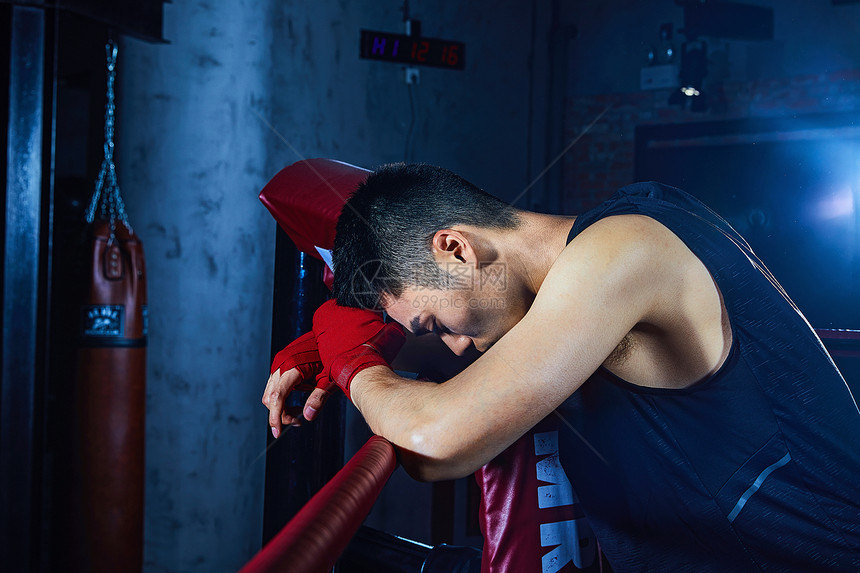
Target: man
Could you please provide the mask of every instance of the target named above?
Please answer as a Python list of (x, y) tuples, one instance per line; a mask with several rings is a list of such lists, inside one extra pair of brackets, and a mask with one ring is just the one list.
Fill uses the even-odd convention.
[[(443, 168), (398, 164), (375, 171), (349, 200), (338, 221), (334, 252), (336, 304), (324, 304), (313, 322), (326, 381), (335, 381), (351, 398), (373, 430), (398, 446), (402, 463), (418, 479), (436, 480), (464, 476), (484, 465), (550, 413), (557, 410), (569, 431), (560, 436), (562, 462), (602, 547), (615, 570), (856, 570), (860, 565), (860, 449), (860, 412), (841, 376), (807, 323), (746, 243), (726, 222), (684, 192), (657, 184), (638, 184), (622, 189), (607, 203), (578, 217), (558, 217), (513, 209)], [(415, 334), (434, 332), (457, 354), (472, 346), (483, 353), (472, 365), (446, 383), (436, 384), (398, 378), (374, 352), (387, 346), (352, 325), (358, 313), (343, 306), (378, 308)], [(296, 383), (297, 375), (278, 372), (269, 385), (283, 396)], [(319, 387), (310, 397), (304, 413), (311, 419), (327, 393)], [(270, 403), (275, 421), (294, 421)]]

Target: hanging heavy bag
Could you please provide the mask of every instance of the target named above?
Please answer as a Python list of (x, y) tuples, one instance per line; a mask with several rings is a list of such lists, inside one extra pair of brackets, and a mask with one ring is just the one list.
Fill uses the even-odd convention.
[(77, 406), (79, 458), (82, 487), (85, 569), (95, 572), (138, 571), (142, 569), (143, 539), (145, 388), (147, 320), (144, 256), (142, 245), (129, 224), (118, 188), (113, 160), (114, 96), (113, 88), (117, 48), (112, 42), (108, 47), (108, 98), (105, 127), (105, 156), (87, 216), (90, 227), (88, 293), (81, 308), (81, 327), (77, 371)]

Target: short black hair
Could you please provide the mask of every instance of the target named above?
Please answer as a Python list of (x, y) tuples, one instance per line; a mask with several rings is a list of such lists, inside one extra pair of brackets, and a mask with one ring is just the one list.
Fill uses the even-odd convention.
[(400, 296), (405, 286), (417, 286), (446, 290), (452, 283), (450, 275), (436, 264), (431, 251), (432, 239), (438, 230), (462, 224), (501, 229), (514, 229), (521, 223), (517, 210), (447, 169), (430, 165), (396, 163), (382, 166), (372, 172), (345, 204), (337, 223), (333, 252), (334, 280), (333, 291), (339, 305), (379, 310), (382, 295)]

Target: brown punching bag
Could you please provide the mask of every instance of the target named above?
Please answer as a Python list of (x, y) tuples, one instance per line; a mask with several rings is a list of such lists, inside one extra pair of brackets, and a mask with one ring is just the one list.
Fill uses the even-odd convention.
[(142, 570), (143, 552), (145, 393), (147, 322), (146, 279), (142, 244), (129, 225), (117, 184), (113, 158), (113, 131), (114, 115), (113, 84), (117, 47), (111, 43), (108, 47), (108, 101), (106, 117), (105, 158), (87, 218), (90, 223), (89, 269), (87, 294), (81, 308), (81, 327), (77, 366), (76, 410), (79, 475), (81, 483), (83, 550), (78, 552), (86, 563), (77, 564), (92, 572), (138, 572)]

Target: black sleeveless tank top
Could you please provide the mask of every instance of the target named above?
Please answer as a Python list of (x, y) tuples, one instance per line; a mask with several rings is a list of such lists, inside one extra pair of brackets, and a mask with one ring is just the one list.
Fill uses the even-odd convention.
[(714, 212), (683, 191), (656, 183), (639, 183), (622, 188), (606, 203), (576, 218), (569, 241), (594, 222), (613, 215), (638, 214), (653, 218), (677, 235), (707, 267), (721, 292), (731, 321), (733, 342), (728, 358), (716, 374), (682, 390), (646, 388), (628, 382), (601, 368), (557, 409), (568, 425), (561, 431), (561, 459), (591, 526), (615, 571), (860, 571), (860, 413), (851, 392), (811, 327), (745, 240)]

